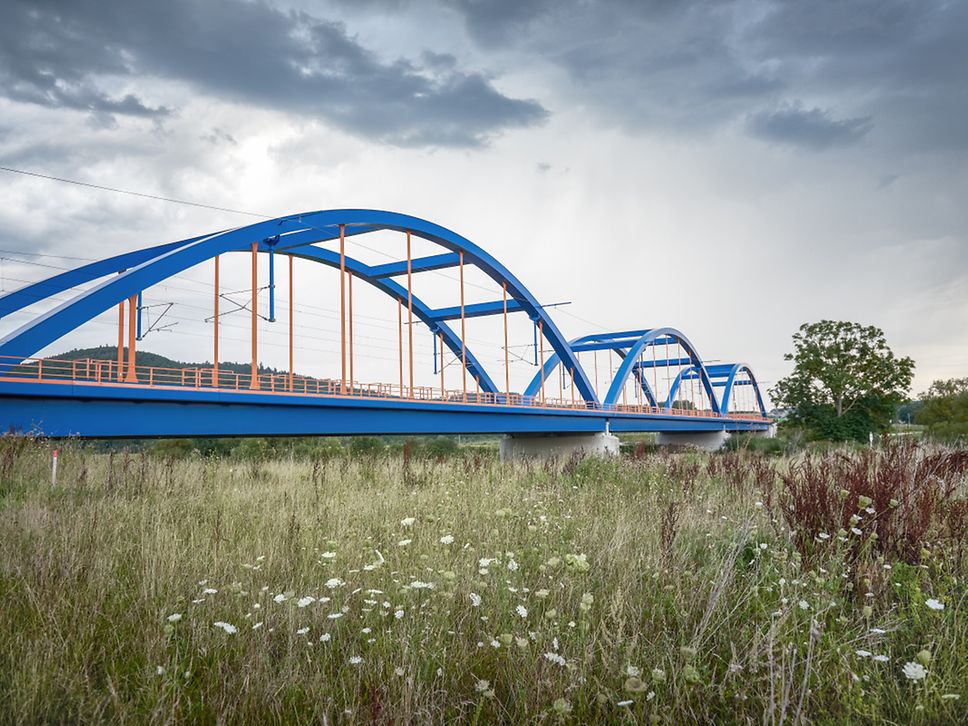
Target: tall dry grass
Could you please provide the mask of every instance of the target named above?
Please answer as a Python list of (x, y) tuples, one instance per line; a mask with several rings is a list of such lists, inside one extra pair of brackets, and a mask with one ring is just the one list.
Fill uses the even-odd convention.
[[(214, 459), (167, 460), (138, 455), (95, 455), (78, 446), (62, 447), (59, 488), (49, 489), (49, 447), (44, 443), (0, 438), (0, 715), (6, 722), (258, 722), (388, 723), (602, 721), (797, 723), (802, 722), (952, 722), (964, 718), (968, 673), (964, 539), (940, 538), (913, 558), (867, 545), (875, 529), (860, 519), (860, 535), (810, 530), (795, 493), (808, 475), (804, 461), (769, 461), (743, 453), (642, 456), (635, 459), (504, 466), (482, 455), (436, 461), (411, 456), (236, 462)], [(836, 494), (830, 528), (862, 502), (839, 496), (841, 472), (826, 481)], [(949, 497), (953, 507), (966, 499), (963, 470)], [(921, 659), (927, 676), (911, 681), (903, 669)], [(890, 452), (871, 458), (875, 470)]]

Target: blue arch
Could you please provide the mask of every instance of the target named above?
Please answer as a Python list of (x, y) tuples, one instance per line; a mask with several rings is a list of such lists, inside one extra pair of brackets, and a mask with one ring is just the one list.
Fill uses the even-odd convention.
[(767, 414), (760, 388), (752, 371), (748, 365), (744, 363), (735, 363), (730, 367), (728, 371), (720, 405), (722, 411), (728, 412), (730, 399), (737, 375), (742, 372), (746, 373), (753, 388), (759, 409), (762, 415), (766, 418)]
[[(636, 330), (592, 334), (582, 336), (569, 341), (569, 345), (575, 353), (581, 352), (580, 347), (584, 345), (595, 344), (595, 348), (613, 350), (623, 359), (626, 355), (625, 350), (630, 339), (638, 338), (648, 330)], [(524, 391), (524, 395), (534, 397), (540, 390), (542, 380), (548, 381), (562, 360), (554, 353), (545, 360), (543, 368), (536, 373)], [(635, 374), (643, 394), (652, 406), (658, 407), (657, 399), (641, 369), (636, 369)]]
[[(649, 330), (639, 337), (629, 348), (625, 358), (617, 371), (610, 387), (603, 401), (604, 405), (615, 405), (639, 355), (647, 346), (656, 344), (659, 340), (671, 339), (680, 344), (686, 351), (693, 365), (699, 370), (701, 383), (707, 391), (714, 413), (720, 413), (718, 402), (713, 392), (712, 384), (699, 355), (692, 343), (679, 331), (670, 327), (663, 327)], [(671, 407), (671, 396), (666, 402), (665, 407), (668, 411)]]
[[(541, 321), (543, 332), (553, 351), (575, 371), (575, 383), (584, 401), (597, 403), (595, 391), (560, 331), (533, 295), (510, 271), (484, 250), (455, 232), (423, 219), (393, 212), (361, 209), (315, 211), (268, 220), (171, 244), (167, 249), (153, 248), (140, 263), (132, 267), (132, 257), (125, 262), (112, 258), (114, 267), (129, 265), (125, 271), (108, 279), (27, 323), (0, 340), (1, 369), (32, 355), (85, 322), (146, 288), (198, 264), (222, 254), (247, 250), (252, 243), (257, 243), (261, 252), (274, 246), (283, 251), (338, 237), (340, 225), (345, 225), (345, 234), (359, 234), (375, 230), (407, 232), (455, 252), (463, 253), (465, 264), (475, 265), (499, 285), (506, 284), (508, 296), (534, 320)], [(47, 297), (66, 281), (97, 278), (112, 272), (111, 265), (88, 265), (86, 271), (46, 287), (35, 285), (31, 297), (23, 293), (9, 305), (0, 303), (0, 310), (10, 312), (26, 300), (36, 302), (39, 294)], [(496, 392), (487, 374), (480, 376), (483, 389)], [(443, 323), (437, 325), (453, 351), (452, 334), (448, 336)], [(384, 280), (379, 286), (399, 297), (390, 281)], [(360, 267), (360, 276), (374, 282)], [(485, 373), (475, 360), (475, 372)]]

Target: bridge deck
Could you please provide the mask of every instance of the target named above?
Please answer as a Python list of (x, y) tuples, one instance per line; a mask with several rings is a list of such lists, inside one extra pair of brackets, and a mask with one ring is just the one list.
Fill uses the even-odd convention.
[(615, 432), (678, 431), (746, 431), (767, 429), (770, 421), (755, 413), (734, 413), (724, 416), (708, 411), (660, 408), (641, 404), (593, 405), (581, 400), (446, 390), (424, 387), (401, 391), (398, 385), (353, 383), (341, 394), (339, 382), (271, 373), (259, 375), (254, 389), (248, 376), (227, 371), (138, 367), (132, 382), (118, 381), (112, 361), (62, 361), (38, 359), (7, 370), (0, 380), (1, 426), (8, 431), (56, 437), (118, 437), (288, 435), (535, 433), (598, 432), (608, 428)]

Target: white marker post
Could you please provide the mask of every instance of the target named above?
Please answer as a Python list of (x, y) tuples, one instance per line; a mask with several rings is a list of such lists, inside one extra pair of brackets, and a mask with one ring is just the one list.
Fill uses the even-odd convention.
[(59, 451), (55, 448), (53, 451), (52, 465), (51, 482), (51, 486), (52, 490), (56, 488), (57, 471)]

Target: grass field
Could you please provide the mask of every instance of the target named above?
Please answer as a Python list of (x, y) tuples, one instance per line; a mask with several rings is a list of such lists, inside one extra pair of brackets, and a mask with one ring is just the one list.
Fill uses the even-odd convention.
[(389, 455), (237, 460), (92, 453), (74, 444), (61, 448), (58, 488), (50, 489), (50, 448), (47, 443), (0, 439), (0, 712), (5, 722), (433, 723), (437, 722), (962, 723), (968, 721), (968, 608), (965, 604), (966, 453), (901, 444), (882, 454), (834, 452), (809, 459), (766, 459), (746, 453), (653, 455), (618, 460), (506, 466), (481, 453), (433, 460)]

